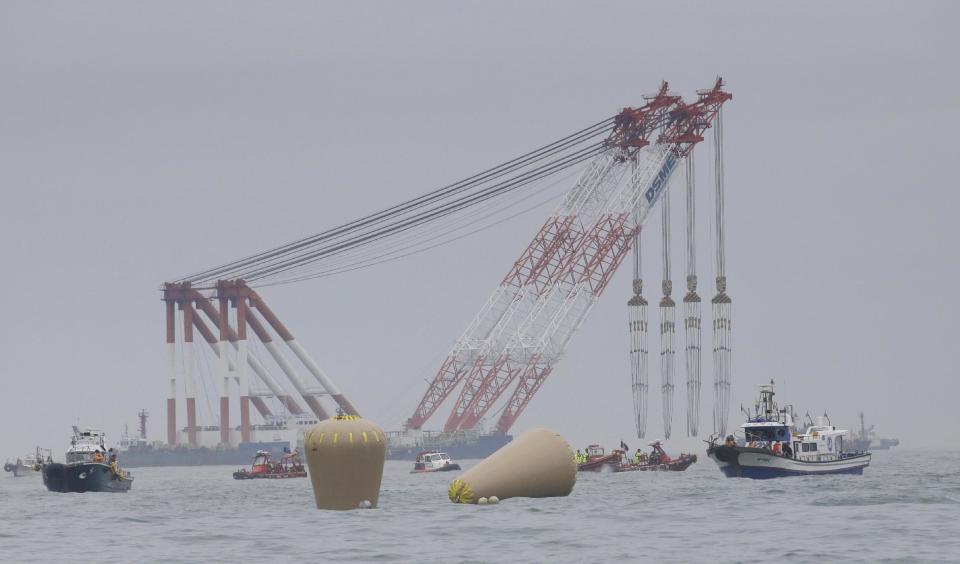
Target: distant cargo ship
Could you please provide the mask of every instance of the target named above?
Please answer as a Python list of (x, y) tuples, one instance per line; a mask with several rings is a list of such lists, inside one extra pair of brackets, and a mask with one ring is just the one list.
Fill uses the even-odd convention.
[[(140, 422), (138, 435), (131, 435), (125, 430), (116, 448), (124, 467), (195, 466), (220, 465), (246, 465), (261, 451), (265, 451), (278, 459), (302, 442), (303, 431), (317, 422), (316, 418), (304, 416), (270, 417), (265, 424), (251, 426), (251, 436), (259, 440), (240, 442), (235, 446), (219, 444), (220, 431), (218, 426), (204, 426), (196, 428), (197, 445), (192, 445), (185, 440), (175, 445), (147, 441), (146, 423), (149, 413), (142, 409), (138, 415)], [(188, 428), (181, 429), (182, 438), (189, 437)], [(230, 435), (239, 436), (239, 428), (235, 428)]]
[[(303, 452), (303, 432), (318, 422), (316, 418), (304, 415), (268, 418), (264, 425), (251, 425), (251, 436), (258, 439), (250, 442), (240, 442), (236, 447), (218, 444), (219, 426), (206, 426), (197, 428), (198, 446), (192, 446), (185, 442), (177, 445), (167, 445), (161, 442), (149, 442), (146, 438), (146, 412), (141, 410), (139, 436), (124, 432), (117, 447), (124, 467), (195, 466), (218, 465), (245, 465), (261, 451), (266, 451), (275, 459), (298, 448)], [(397, 432), (387, 433), (388, 445), (386, 456), (388, 460), (415, 460), (418, 453), (427, 450), (437, 450), (445, 452), (455, 459), (476, 459), (485, 458), (512, 440), (512, 435), (482, 434), (474, 432), (449, 434), (426, 431), (414, 437)], [(232, 430), (231, 435), (239, 435), (239, 427)], [(181, 434), (187, 436), (187, 429), (182, 429)]]
[(875, 437), (874, 427), (871, 425), (868, 429), (865, 425), (863, 412), (860, 412), (860, 419), (861, 426), (858, 432), (844, 442), (844, 451), (857, 451), (864, 452), (872, 450), (886, 450), (899, 445), (899, 439), (879, 438)]
[(446, 453), (452, 458), (457, 460), (466, 459), (480, 459), (485, 458), (511, 441), (513, 435), (468, 433), (459, 433), (451, 434), (426, 432), (415, 438), (408, 437), (399, 432), (387, 432), (388, 446), (386, 456), (387, 460), (405, 460), (412, 461), (416, 460), (418, 453), (425, 451), (440, 451)]

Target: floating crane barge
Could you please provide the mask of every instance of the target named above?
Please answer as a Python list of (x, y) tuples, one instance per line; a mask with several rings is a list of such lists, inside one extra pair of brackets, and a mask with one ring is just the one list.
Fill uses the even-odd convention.
[[(646, 312), (639, 272), (639, 231), (658, 201), (663, 200), (665, 265), (664, 297), (661, 303), (661, 369), (665, 435), (669, 439), (673, 396), (673, 320), (669, 273), (669, 181), (676, 168), (686, 167), (688, 203), (688, 294), (686, 298), (688, 433), (697, 434), (700, 389), (699, 310), (693, 254), (693, 150), (709, 127), (716, 124), (718, 251), (717, 295), (714, 299), (714, 427), (725, 432), (729, 382), (729, 306), (722, 257), (722, 199), (721, 108), (731, 97), (719, 77), (711, 89), (698, 91), (696, 100), (687, 104), (664, 84), (639, 107), (631, 108), (548, 145), (470, 177), (324, 232), (163, 284), (169, 369), (165, 449), (273, 450), (302, 438), (302, 428), (335, 412), (358, 414), (352, 403), (274, 313), (255, 287), (291, 283), (369, 267), (459, 239), (465, 226), (493, 227), (486, 218), (509, 211), (545, 179), (580, 165), (580, 175), (449, 352), (402, 431), (390, 434), (388, 457), (410, 458), (421, 450), (442, 450), (457, 458), (483, 458), (510, 440), (509, 432), (558, 363), (568, 344), (633, 246), (635, 250), (634, 296), (630, 301), (631, 360), (638, 436), (645, 436), (648, 388), (646, 368)], [(212, 351), (219, 397), (215, 426), (199, 424), (196, 332)], [(456, 398), (440, 433), (424, 430), (425, 424), (448, 398)], [(178, 427), (178, 397), (183, 397), (186, 425)], [(238, 406), (239, 424), (233, 424), (232, 404)], [(263, 349), (270, 361), (254, 352)]]

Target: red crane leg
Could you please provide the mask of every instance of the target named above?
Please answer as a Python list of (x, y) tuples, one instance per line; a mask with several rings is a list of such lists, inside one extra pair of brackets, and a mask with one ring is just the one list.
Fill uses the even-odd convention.
[(196, 399), (192, 397), (186, 399), (187, 419), (188, 441), (191, 446), (195, 447), (199, 446), (197, 433), (196, 408)]
[[(579, 235), (572, 228), (575, 216), (551, 216), (541, 227), (502, 281), (499, 287), (522, 288), (525, 284), (536, 283), (539, 291), (545, 287)], [(418, 429), (431, 417), (456, 386), (465, 378), (469, 378), (467, 386), (474, 391), (482, 380), (483, 376), (479, 374), (474, 375), (474, 369), (457, 360), (455, 349), (443, 363), (413, 415), (407, 422), (406, 428)], [(451, 425), (451, 421), (459, 416), (473, 399), (473, 394), (469, 391), (465, 397), (462, 392), (445, 428)], [(471, 335), (470, 338), (483, 339), (489, 337), (489, 331), (496, 326), (504, 311), (492, 313), (496, 317), (485, 321), (486, 332), (482, 335)], [(482, 356), (476, 362), (483, 362)]]
[(406, 427), (410, 429), (419, 429), (449, 395), (467, 372), (462, 362), (457, 361), (456, 357), (451, 355), (447, 357), (413, 415), (406, 423)]
[(273, 415), (271, 411), (261, 397), (253, 396), (250, 397), (250, 401), (254, 406), (260, 414), (262, 416), (266, 418)]
[(471, 428), (475, 422), (468, 426), (464, 424), (464, 419), (469, 417), (469, 412), (481, 395), (491, 376), (498, 373), (506, 360), (506, 356), (502, 355), (490, 366), (483, 366), (484, 359), (478, 359), (466, 381), (456, 405), (444, 427), (444, 431), (451, 432), (461, 428)]
[(485, 381), (483, 388), (469, 407), (460, 425), (460, 429), (470, 429), (480, 421), (522, 370), (516, 368), (512, 368), (509, 363), (505, 363), (496, 372), (492, 372)]
[(250, 442), (250, 396), (246, 395), (240, 396), (240, 411), (241, 433), (241, 442), (247, 443)]
[[(586, 280), (596, 295), (602, 292), (629, 249), (633, 231), (624, 228), (628, 214), (608, 214), (601, 217), (583, 237), (575, 252), (563, 264), (563, 269), (557, 273), (557, 282), (571, 287)], [(492, 371), (477, 388), (482, 391), (474, 395), (472, 402), (463, 411), (464, 415), (460, 417), (459, 429), (472, 428), (492, 407), (509, 385), (520, 370)], [(509, 352), (504, 352), (504, 357), (508, 356)]]
[[(538, 296), (550, 287), (551, 282), (563, 268), (574, 252), (583, 231), (574, 227), (574, 216), (555, 216), (547, 221), (504, 279), (503, 284), (518, 286), (531, 285), (534, 289), (534, 295)], [(463, 419), (477, 404), (479, 399), (478, 392), (486, 388), (492, 375), (500, 371), (496, 362), (493, 367), (483, 368), (482, 363), (486, 358), (480, 358), (465, 378), (465, 382), (457, 401), (444, 427), (446, 431), (471, 428), (480, 417), (470, 417), (474, 422), (468, 425), (463, 423)], [(501, 390), (494, 395), (499, 396)], [(502, 365), (502, 360), (496, 361)]]
[[(635, 234), (637, 230), (626, 226), (627, 214), (612, 214), (603, 217), (594, 225), (586, 236), (578, 254), (570, 263), (570, 269), (564, 274), (572, 284), (586, 282), (596, 298), (602, 293), (629, 250)], [(514, 391), (496, 427), (498, 432), (506, 433), (529, 403), (552, 370), (552, 365), (540, 363), (539, 357), (534, 357), (519, 378), (520, 382)], [(508, 385), (509, 380), (495, 384), (491, 382), (490, 392), (497, 395), (485, 405), (480, 405), (467, 416), (478, 420), (491, 408), (496, 399)], [(462, 425), (466, 426), (468, 419), (465, 418)]]
[(471, 368), (469, 373), (464, 378), (464, 385), (461, 389), (459, 396), (443, 428), (444, 432), (450, 432), (456, 430), (465, 414), (464, 406), (471, 400), (465, 398), (471, 398), (478, 392), (487, 372), (491, 370), (495, 370), (497, 366), (489, 367), (484, 367), (485, 357), (479, 357)]
[(546, 365), (537, 365), (535, 359), (525, 369), (517, 387), (511, 396), (496, 426), (496, 431), (501, 434), (506, 434), (522, 413), (541, 386), (552, 370), (552, 366)]
[[(578, 238), (578, 233), (572, 228), (575, 216), (552, 216), (541, 228), (516, 262), (501, 284), (519, 287), (532, 283), (544, 284), (549, 281), (551, 274), (559, 265), (559, 261), (564, 255), (563, 250)], [(538, 292), (543, 287), (538, 286)]]

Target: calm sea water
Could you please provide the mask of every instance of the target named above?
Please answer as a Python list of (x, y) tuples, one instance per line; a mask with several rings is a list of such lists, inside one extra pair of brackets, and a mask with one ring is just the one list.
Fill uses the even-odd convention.
[(348, 561), (493, 562), (590, 561), (713, 562), (960, 561), (960, 451), (937, 452), (902, 449), (877, 453), (863, 476), (803, 477), (761, 481), (724, 478), (705, 454), (685, 473), (580, 474), (573, 494), (565, 499), (510, 499), (496, 506), (456, 506), (446, 499), (446, 488), (458, 472), (409, 475), (410, 463), (387, 462), (378, 509), (328, 513), (314, 509), (309, 479), (273, 481), (233, 481), (230, 467), (136, 469), (134, 490), (127, 494), (59, 494), (47, 492), (39, 478), (0, 477), (0, 561), (95, 560), (105, 562), (293, 562)]

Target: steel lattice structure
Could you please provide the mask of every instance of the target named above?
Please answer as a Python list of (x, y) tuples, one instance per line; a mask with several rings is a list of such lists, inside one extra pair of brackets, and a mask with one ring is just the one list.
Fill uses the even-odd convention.
[[(668, 188), (669, 180), (679, 162), (689, 155), (723, 105), (731, 97), (719, 79), (712, 89), (698, 92), (698, 100), (687, 105), (669, 92), (665, 82), (657, 94), (647, 97), (644, 107), (624, 109), (617, 117), (605, 151), (593, 159), (554, 214), (545, 223), (450, 351), (406, 427), (419, 430), (462, 381), (462, 388), (443, 429), (448, 432), (471, 429), (483, 419), (512, 384), (516, 383), (495, 426), (498, 432), (506, 433), (545, 381), (625, 257), (648, 214)], [(663, 131), (653, 146), (650, 138), (656, 131)]]

